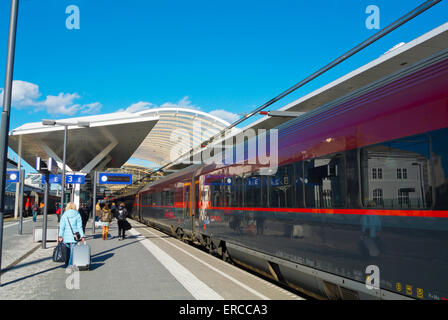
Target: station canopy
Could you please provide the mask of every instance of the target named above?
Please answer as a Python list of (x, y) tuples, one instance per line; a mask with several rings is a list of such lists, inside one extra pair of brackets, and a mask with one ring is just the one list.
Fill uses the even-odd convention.
[[(25, 124), (11, 131), (9, 139), (9, 147), (31, 166), (35, 168), (36, 157), (46, 158), (53, 157), (62, 169), (64, 137), (64, 124), (69, 124), (68, 131), (66, 159), (66, 171), (88, 173), (93, 170), (101, 170), (109, 168), (119, 168), (132, 157), (149, 161), (162, 165), (170, 162), (173, 147), (186, 152), (193, 144), (198, 143), (224, 129), (229, 123), (211, 115), (197, 110), (182, 108), (155, 108), (134, 113), (122, 112), (74, 118), (58, 119), (56, 126), (44, 125), (40, 122), (36, 122)], [(82, 127), (77, 123), (88, 123), (89, 127)], [(183, 134), (188, 138), (178, 136)]]

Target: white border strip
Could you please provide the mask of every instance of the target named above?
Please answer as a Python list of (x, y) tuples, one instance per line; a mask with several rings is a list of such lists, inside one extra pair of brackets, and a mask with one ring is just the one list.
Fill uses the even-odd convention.
[(174, 247), (192, 258), (206, 266), (211, 269), (215, 272), (218, 273), (224, 277), (228, 279), (238, 285), (255, 295), (264, 300), (270, 300), (270, 298), (269, 298), (255, 290), (244, 284), (238, 280), (230, 276), (218, 269), (207, 263), (195, 256), (174, 244), (161, 237), (147, 229), (144, 229), (147, 231), (151, 234), (155, 236), (159, 239), (162, 240), (171, 246)]
[(165, 267), (181, 284), (186, 290), (192, 294), (195, 299), (200, 300), (224, 300), (224, 298), (217, 293), (194, 275), (164, 251), (148, 239), (147, 239), (135, 230), (132, 229), (128, 232), (136, 236), (142, 245)]

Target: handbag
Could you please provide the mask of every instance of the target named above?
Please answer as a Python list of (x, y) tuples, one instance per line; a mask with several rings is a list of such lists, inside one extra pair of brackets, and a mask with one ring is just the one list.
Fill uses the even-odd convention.
[(69, 250), (66, 245), (61, 242), (59, 242), (57, 246), (55, 248), (53, 252), (53, 261), (56, 262), (66, 262), (67, 260), (68, 254), (68, 250)]
[(75, 241), (79, 241), (81, 240), (81, 236), (79, 232), (73, 232), (73, 230), (68, 217), (67, 216), (67, 220), (69, 224), (71, 230), (74, 237)]
[(126, 220), (123, 220), (122, 225), (123, 223), (123, 229), (126, 231), (130, 230), (132, 227), (130, 223)]

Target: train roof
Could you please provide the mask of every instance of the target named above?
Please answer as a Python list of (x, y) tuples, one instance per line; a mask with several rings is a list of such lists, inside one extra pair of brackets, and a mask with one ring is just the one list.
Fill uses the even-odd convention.
[[(279, 109), (279, 111), (287, 111), (300, 112), (305, 116), (311, 111), (315, 110), (320, 107), (330, 104), (336, 100), (342, 99), (355, 93), (361, 94), (364, 88), (371, 85), (402, 71), (409, 68), (423, 59), (430, 57), (448, 48), (448, 22), (436, 28), (407, 43), (401, 43), (374, 60), (322, 87), (290, 103)], [(291, 117), (277, 117), (265, 116), (243, 127), (242, 131), (252, 129), (256, 131), (259, 129), (271, 129), (276, 127), (291, 120)], [(169, 169), (182, 169), (189, 166), (183, 163), (191, 155), (186, 155), (176, 162), (166, 167)], [(221, 142), (223, 139), (219, 139), (209, 145), (209, 147)], [(225, 137), (227, 139), (239, 132), (235, 132)], [(203, 150), (193, 152), (195, 154), (205, 151)]]
[[(309, 112), (319, 107), (330, 103), (335, 100), (350, 94), (368, 85), (381, 80), (443, 50), (448, 48), (448, 22), (407, 43), (398, 45), (376, 59), (363, 66), (312, 92), (294, 101), (279, 109), (279, 111)], [(290, 120), (292, 118), (282, 117), (276, 117), (264, 116), (242, 129), (270, 129)]]

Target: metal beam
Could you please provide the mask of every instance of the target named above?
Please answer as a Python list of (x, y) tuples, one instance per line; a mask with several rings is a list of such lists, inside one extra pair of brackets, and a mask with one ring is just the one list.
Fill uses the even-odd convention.
[(268, 111), (267, 114), (268, 116), (275, 117), (298, 117), (306, 113), (304, 112), (303, 112), (285, 111)]
[(79, 172), (88, 174), (96, 166), (107, 156), (108, 156), (111, 151), (118, 145), (117, 141), (113, 142), (112, 142), (107, 146), (85, 166), (80, 170), (79, 171)]

